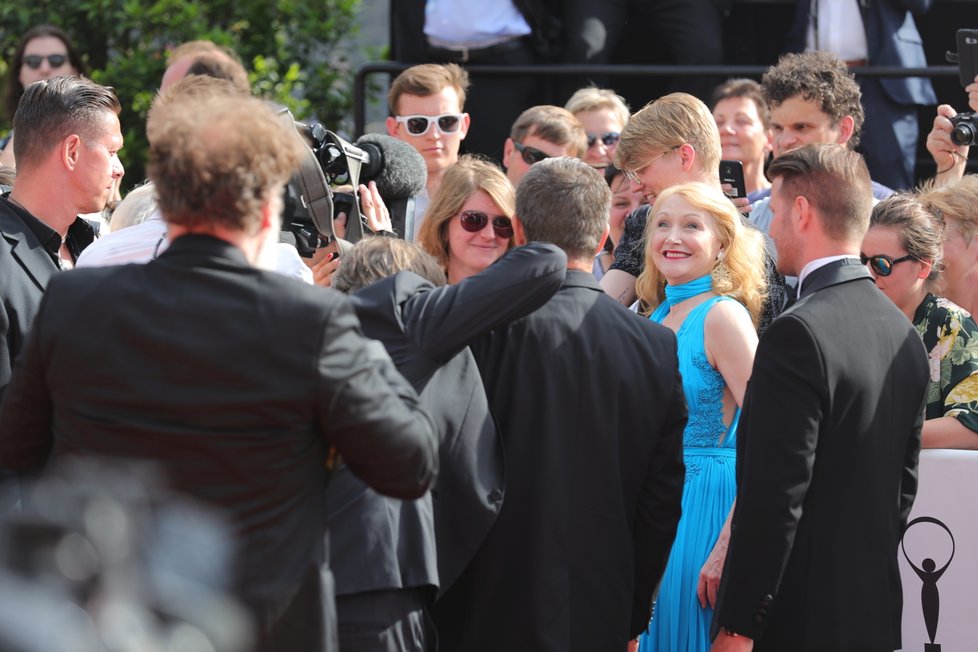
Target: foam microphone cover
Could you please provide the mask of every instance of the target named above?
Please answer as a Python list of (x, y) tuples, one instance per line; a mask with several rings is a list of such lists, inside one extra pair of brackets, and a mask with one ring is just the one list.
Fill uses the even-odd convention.
[(402, 199), (417, 196), (425, 189), (427, 175), (425, 162), (421, 154), (410, 145), (389, 135), (373, 133), (362, 136), (355, 145), (369, 154), (370, 162), (361, 172), (361, 182), (372, 180), (376, 182), (380, 196), (386, 200)]

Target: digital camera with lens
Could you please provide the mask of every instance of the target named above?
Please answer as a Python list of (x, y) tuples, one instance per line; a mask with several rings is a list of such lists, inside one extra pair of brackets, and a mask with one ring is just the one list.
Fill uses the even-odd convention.
[(973, 112), (959, 114), (951, 118), (952, 128), (950, 138), (953, 143), (958, 146), (969, 146), (978, 144), (978, 115)]

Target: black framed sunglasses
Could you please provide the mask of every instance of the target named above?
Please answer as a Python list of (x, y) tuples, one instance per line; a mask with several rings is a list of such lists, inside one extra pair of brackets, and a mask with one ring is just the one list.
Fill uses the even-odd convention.
[(492, 228), (496, 237), (507, 239), (513, 237), (513, 229), (511, 220), (507, 217), (498, 215), (491, 218), (484, 212), (475, 210), (470, 210), (459, 213), (461, 226), (466, 232), (477, 233), (484, 229), (491, 219)]
[(600, 135), (587, 133), (587, 140), (588, 148), (593, 147), (599, 139), (607, 148), (617, 144), (620, 141), (621, 133), (612, 131), (599, 136)]
[(523, 161), (529, 166), (551, 157), (548, 154), (536, 148), (524, 145), (518, 142), (513, 141), (515, 147), (520, 154)]
[(895, 265), (899, 263), (912, 260), (916, 260), (912, 255), (908, 255), (895, 259), (883, 254), (868, 256), (860, 252), (860, 259), (863, 265), (869, 264), (871, 269), (879, 276), (889, 276), (892, 272)]
[(40, 55), (27, 55), (23, 57), (23, 63), (33, 70), (39, 69), (44, 59), (46, 58), (51, 68), (59, 68), (65, 64), (68, 60), (67, 55), (59, 54), (53, 54), (44, 56)]
[(444, 135), (456, 133), (460, 128), (462, 121), (462, 114), (458, 113), (451, 113), (434, 116), (418, 115), (396, 116), (396, 122), (404, 124), (409, 134), (419, 136), (427, 133), (430, 128), (432, 123), (435, 123), (439, 132)]

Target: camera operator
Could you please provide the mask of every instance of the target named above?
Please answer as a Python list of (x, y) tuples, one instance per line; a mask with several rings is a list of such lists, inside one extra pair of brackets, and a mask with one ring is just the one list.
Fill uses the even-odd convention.
[[(962, 178), (966, 169), (969, 152), (969, 145), (956, 145), (951, 137), (954, 126), (951, 119), (958, 115), (956, 110), (949, 105), (944, 104), (937, 107), (937, 114), (934, 120), (933, 127), (926, 140), (926, 146), (937, 166), (935, 181), (937, 185), (942, 186)], [(968, 93), (968, 103), (971, 111), (978, 112), (978, 75), (973, 82), (963, 89)]]
[[(369, 230), (375, 234), (394, 236), (393, 228), (389, 210), (381, 196), (375, 181), (372, 180), (366, 184), (359, 184), (360, 212)], [(311, 259), (302, 259), (312, 271), (313, 283), (330, 288), (333, 275), (338, 269), (341, 262), (339, 250), (335, 244), (317, 250)], [(346, 237), (346, 228), (349, 216), (344, 210), (336, 214), (333, 225), (336, 237), (341, 239)], [(351, 190), (348, 186), (335, 189), (339, 192)]]

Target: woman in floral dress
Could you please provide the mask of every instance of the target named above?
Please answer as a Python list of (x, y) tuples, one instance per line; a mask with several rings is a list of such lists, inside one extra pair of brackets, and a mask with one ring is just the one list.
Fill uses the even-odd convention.
[(922, 338), (930, 360), (930, 379), (922, 437), (924, 448), (978, 449), (978, 326), (967, 311), (932, 292), (939, 284), (943, 245), (942, 224), (910, 194), (897, 194), (877, 204), (873, 211), (869, 229), (862, 243), (861, 257), (876, 279), (877, 286), (910, 318)]

